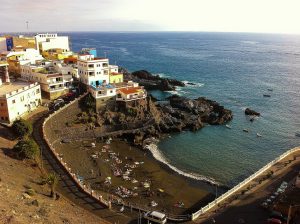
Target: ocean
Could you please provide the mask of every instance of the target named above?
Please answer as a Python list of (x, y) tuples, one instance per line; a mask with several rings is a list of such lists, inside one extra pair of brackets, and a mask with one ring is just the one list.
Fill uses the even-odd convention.
[[(239, 33), (210, 33), (200, 32), (182, 33), (178, 32), (144, 33), (116, 33), (87, 32), (83, 33), (66, 33), (70, 36), (73, 51), (78, 51), (83, 47), (97, 47), (98, 56), (108, 56), (111, 63), (124, 67), (131, 71), (143, 69), (162, 76), (195, 83), (197, 85), (178, 88), (173, 92), (151, 92), (157, 97), (161, 99), (171, 94), (177, 94), (192, 98), (205, 97), (216, 101), (233, 111), (234, 119), (230, 122), (231, 130), (223, 126), (208, 126), (196, 132), (187, 132), (173, 134), (159, 142), (157, 157), (177, 171), (188, 176), (212, 179), (220, 183), (232, 186), (242, 180), (285, 151), (289, 149), (300, 145), (300, 138), (295, 136), (295, 132), (300, 132), (300, 36), (292, 35)], [(244, 111), (247, 106), (261, 113), (261, 117), (252, 122), (244, 115)], [(263, 94), (270, 94), (272, 97), (264, 97)], [(249, 129), (249, 133), (243, 132), (243, 129)], [(263, 136), (258, 138), (257, 133)]]

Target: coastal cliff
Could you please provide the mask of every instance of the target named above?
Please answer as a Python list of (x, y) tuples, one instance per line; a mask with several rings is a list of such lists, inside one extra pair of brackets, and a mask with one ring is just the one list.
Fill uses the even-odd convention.
[(108, 105), (98, 112), (97, 121), (98, 125), (121, 126), (128, 130), (132, 124), (134, 124), (142, 127), (148, 124), (148, 128), (134, 133), (124, 134), (123, 137), (137, 145), (142, 145), (144, 140), (150, 137), (154, 137), (159, 138), (162, 134), (176, 132), (180, 132), (184, 130), (196, 131), (204, 127), (205, 124), (218, 125), (223, 124), (229, 121), (233, 118), (232, 112), (220, 105), (215, 101), (209, 100), (202, 97), (195, 99), (190, 99), (176, 95), (173, 95), (163, 102), (154, 102), (149, 98), (142, 100), (127, 102), (118, 102), (115, 104)]

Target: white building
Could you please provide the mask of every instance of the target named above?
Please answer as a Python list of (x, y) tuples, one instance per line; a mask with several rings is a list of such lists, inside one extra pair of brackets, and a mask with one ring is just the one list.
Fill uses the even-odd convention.
[(35, 64), (37, 60), (38, 61), (43, 60), (45, 59), (40, 55), (39, 51), (35, 49), (32, 49), (28, 48), (30, 49), (25, 49), (25, 51), (12, 51), (4, 53), (5, 54), (7, 59), (9, 60), (10, 59), (18, 61), (20, 65), (23, 65), (28, 63)]
[(92, 55), (87, 54), (85, 55), (79, 55), (77, 64), (78, 66), (78, 74), (82, 83), (86, 85), (88, 89), (95, 99), (104, 98), (110, 98), (116, 95), (116, 88), (109, 84), (109, 79), (110, 69), (109, 60), (106, 58), (96, 58)]
[(138, 87), (131, 87), (121, 88), (117, 90), (116, 102), (117, 101), (121, 101), (125, 102), (137, 100), (144, 99), (148, 96), (147, 95), (146, 91), (143, 87), (139, 86), (136, 86)]
[(45, 33), (47, 34), (38, 34), (35, 36), (36, 44), (36, 48), (40, 51), (47, 51), (53, 49), (61, 49), (65, 51), (65, 52), (69, 52), (70, 50), (69, 41), (69, 37), (67, 36), (59, 36), (56, 34), (51, 34)]
[(73, 79), (71, 74), (67, 74), (63, 75), (63, 74), (56, 71), (54, 66), (53, 66), (52, 62), (46, 62), (48, 61), (44, 62), (40, 63), (42, 64), (29, 65), (31, 64), (23, 65), (21, 67), (21, 76), (23, 80), (28, 81), (38, 82), (41, 86), (41, 88), (46, 98), (53, 99), (55, 99), (69, 92), (69, 88), (71, 88)]
[(8, 77), (7, 64), (0, 64), (0, 67), (6, 66), (5, 70), (1, 69), (1, 77), (6, 76), (3, 83), (1, 78), (0, 83), (0, 122), (11, 123), (15, 120), (37, 108), (41, 103), (41, 94), (40, 85), (37, 83), (32, 83), (20, 81), (10, 82)]

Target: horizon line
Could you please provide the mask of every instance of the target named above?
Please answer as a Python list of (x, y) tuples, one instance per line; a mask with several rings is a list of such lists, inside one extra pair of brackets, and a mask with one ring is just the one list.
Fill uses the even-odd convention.
[(299, 37), (300, 33), (288, 33), (272, 32), (268, 32), (248, 31), (192, 31), (194, 30), (188, 31), (167, 30), (147, 31), (148, 30), (142, 31), (93, 31), (72, 31), (68, 30), (64, 31), (55, 31), (51, 30), (45, 31), (39, 30), (41, 31), (31, 31), (27, 30), (29, 31), (1, 31), (0, 34), (2, 35), (6, 33), (18, 33), (22, 34), (43, 33), (228, 33), (247, 34), (268, 34), (275, 35), (273, 34), (280, 35), (295, 35)]

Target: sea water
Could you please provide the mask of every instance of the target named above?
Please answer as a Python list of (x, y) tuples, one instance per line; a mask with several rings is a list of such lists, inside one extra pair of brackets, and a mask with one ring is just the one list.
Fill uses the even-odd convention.
[[(204, 97), (217, 101), (222, 105), (233, 111), (234, 119), (228, 124), (233, 128), (229, 129), (223, 125), (217, 126), (208, 126), (196, 132), (187, 132), (173, 134), (169, 137), (161, 140), (158, 146), (159, 153), (155, 153), (155, 156), (175, 169), (192, 177), (205, 177), (230, 186), (242, 180), (285, 151), (300, 144), (300, 138), (295, 136), (295, 132), (300, 131), (300, 36), (292, 35), (229, 33), (181, 33), (173, 32), (151, 33), (68, 33), (72, 43), (72, 50), (77, 51), (84, 47), (97, 47), (98, 56), (106, 56), (110, 59), (110, 63), (124, 67), (131, 71), (143, 69), (162, 76), (196, 84), (178, 88), (174, 91), (164, 93), (157, 91), (151, 92), (157, 97), (161, 99), (171, 94), (177, 94), (191, 98)], [(252, 122), (244, 115), (244, 111), (247, 106), (261, 113), (261, 117)], [(264, 97), (263, 94), (270, 94), (272, 97)], [(242, 129), (248, 129), (249, 133), (243, 132)], [(257, 132), (263, 137), (256, 137)]]

